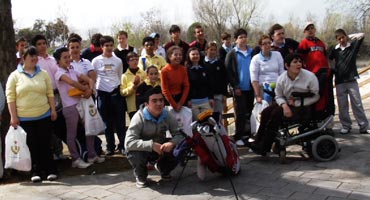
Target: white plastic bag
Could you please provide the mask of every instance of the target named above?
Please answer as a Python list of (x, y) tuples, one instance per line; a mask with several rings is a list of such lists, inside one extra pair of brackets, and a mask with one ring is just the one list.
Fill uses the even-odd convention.
[(86, 99), (85, 98), (81, 98), (80, 102), (76, 105), (76, 107), (82, 120), (83, 120), (85, 129), (85, 135), (88, 136), (93, 136), (97, 135), (105, 130), (106, 127), (96, 107), (92, 98), (91, 96), (90, 98)]
[(5, 164), (4, 168), (10, 168), (15, 169), (21, 171), (30, 171), (32, 166), (30, 152), (26, 142), (27, 140), (27, 134), (22, 127), (18, 126), (16, 130), (11, 125), (6, 136), (5, 141)]
[(176, 112), (172, 107), (173, 106), (168, 106), (168, 109), (171, 114), (175, 117), (178, 123), (179, 128), (186, 134), (191, 137), (192, 137), (192, 130), (191, 126), (192, 120), (192, 110), (187, 107), (183, 106), (180, 112)]
[(251, 131), (252, 135), (256, 134), (258, 130), (260, 124), (261, 114), (264, 109), (269, 106), (268, 102), (264, 100), (262, 100), (262, 103), (255, 103), (254, 107), (251, 114), (250, 121), (251, 127)]

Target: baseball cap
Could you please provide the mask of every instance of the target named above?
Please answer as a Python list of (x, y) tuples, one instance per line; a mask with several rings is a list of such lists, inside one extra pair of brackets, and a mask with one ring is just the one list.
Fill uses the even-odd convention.
[(304, 27), (304, 31), (309, 27), (307, 26), (314, 25), (314, 23), (310, 21), (309, 23), (308, 21)]
[(153, 38), (158, 37), (159, 39), (160, 35), (160, 34), (154, 32), (149, 35), (149, 36)]

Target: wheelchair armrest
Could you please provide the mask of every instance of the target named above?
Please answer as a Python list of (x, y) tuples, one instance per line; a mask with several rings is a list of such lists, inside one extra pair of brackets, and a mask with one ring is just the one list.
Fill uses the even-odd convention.
[(314, 93), (310, 92), (292, 92), (292, 94), (290, 94), (294, 97), (301, 98), (313, 97), (314, 95)]

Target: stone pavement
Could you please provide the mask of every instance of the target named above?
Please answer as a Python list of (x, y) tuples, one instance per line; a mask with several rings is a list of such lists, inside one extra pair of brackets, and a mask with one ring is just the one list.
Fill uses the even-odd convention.
[[(232, 177), (239, 199), (313, 199), (318, 200), (363, 199), (370, 199), (370, 147), (369, 143), (370, 135), (360, 135), (354, 129), (351, 134), (344, 136), (338, 135), (337, 139), (341, 147), (341, 152), (336, 160), (329, 162), (317, 162), (301, 156), (299, 147), (293, 147), (289, 149), (289, 164), (280, 164), (278, 158), (273, 155), (267, 158), (248, 153), (246, 149), (241, 149), (242, 172), (237, 177)], [(235, 199), (230, 183), (227, 178), (217, 174), (207, 173), (206, 181), (199, 181), (196, 175), (196, 163), (193, 159), (187, 166), (174, 195), (170, 195), (176, 179), (180, 173), (181, 167), (179, 167), (173, 172), (174, 180), (169, 182), (160, 182), (154, 183), (148, 188), (139, 189), (135, 186), (132, 171), (121, 172), (106, 174), (62, 178), (55, 182), (45, 181), (39, 184), (35, 184), (27, 182), (0, 186), (0, 200), (25, 199), (39, 200), (66, 199), (82, 199), (86, 200), (95, 199), (125, 199), (129, 200), (140, 199), (213, 199)], [(159, 181), (159, 174), (152, 170), (149, 177), (155, 181)]]
[[(258, 200), (271, 199), (277, 200), (282, 199), (313, 199), (317, 200), (370, 199), (370, 135), (358, 135), (358, 129), (353, 129), (351, 134), (343, 136), (337, 133), (337, 140), (342, 148), (338, 158), (330, 162), (317, 162), (301, 155), (299, 146), (293, 146), (288, 149), (288, 164), (280, 164), (277, 156), (273, 155), (267, 158), (258, 156), (248, 152), (245, 148), (240, 148), (242, 172), (237, 177), (232, 177), (239, 199), (254, 199)], [(227, 178), (217, 174), (207, 173), (206, 181), (199, 181), (196, 175), (196, 162), (191, 160), (185, 170), (174, 195), (170, 193), (182, 168), (178, 167), (173, 173), (174, 180), (167, 182), (159, 181), (160, 177), (156, 171), (150, 171), (150, 178), (154, 181), (149, 188), (140, 189), (136, 188), (131, 170), (125, 172), (62, 178), (55, 182), (44, 181), (43, 183), (35, 184), (28, 182), (0, 186), (0, 200), (25, 199), (29, 198), (33, 200), (82, 199), (86, 200), (95, 199), (113, 200), (120, 199), (130, 200), (139, 199), (208, 199), (212, 200), (221, 199), (235, 199), (230, 183)], [(335, 130), (339, 131), (336, 123)]]
[[(342, 200), (346, 199), (361, 200), (370, 200), (370, 135), (359, 135), (355, 121), (351, 134), (345, 135), (336, 134), (336, 138), (341, 148), (339, 155), (335, 160), (328, 162), (317, 162), (302, 155), (299, 146), (288, 147), (288, 164), (280, 164), (278, 157), (274, 154), (266, 158), (250, 153), (244, 148), (240, 149), (240, 154), (242, 170), (238, 176), (232, 177), (239, 199), (262, 200), (281, 200), (285, 199), (292, 200)], [(28, 182), (4, 185), (0, 185), (0, 200), (12, 200), (25, 199), (40, 200), (79, 199), (88, 200), (93, 199), (116, 200), (120, 199), (129, 200), (162, 199), (186, 199), (199, 200), (235, 199), (229, 180), (218, 174), (207, 173), (206, 181), (199, 181), (196, 175), (196, 162), (191, 160), (185, 170), (174, 195), (170, 195), (176, 180), (182, 168), (178, 167), (173, 173), (174, 180), (167, 182), (159, 181), (160, 177), (156, 171), (151, 171), (149, 177), (154, 180), (150, 187), (141, 189), (136, 188), (132, 171), (95, 175), (90, 175), (62, 178), (55, 182), (44, 181), (43, 183), (35, 184)], [(370, 117), (370, 100), (368, 99), (363, 102), (367, 111), (367, 116)], [(336, 116), (334, 128), (335, 132), (339, 132), (340, 126)]]

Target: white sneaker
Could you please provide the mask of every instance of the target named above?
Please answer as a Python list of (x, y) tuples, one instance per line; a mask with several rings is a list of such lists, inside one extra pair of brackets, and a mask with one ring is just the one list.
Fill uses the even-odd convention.
[(97, 156), (93, 157), (95, 158), (88, 158), (88, 163), (92, 164), (95, 163), (103, 163), (105, 160), (105, 158)]
[(344, 128), (343, 127), (340, 131), (340, 133), (344, 135), (349, 133), (350, 131), (350, 129)]
[(47, 180), (50, 181), (54, 181), (59, 177), (55, 174), (50, 174), (47, 176)]
[(92, 165), (89, 163), (84, 162), (82, 159), (78, 158), (78, 159), (72, 162), (72, 167), (74, 168), (78, 168), (83, 169), (88, 167)]
[(237, 146), (244, 146), (245, 144), (243, 140), (237, 140), (236, 143)]

